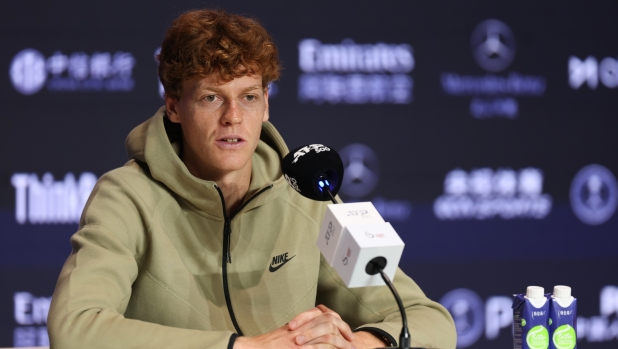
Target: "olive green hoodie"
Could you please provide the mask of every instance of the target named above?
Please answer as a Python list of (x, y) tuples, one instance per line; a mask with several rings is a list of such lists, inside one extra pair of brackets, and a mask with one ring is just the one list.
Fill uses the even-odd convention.
[[(250, 188), (238, 213), (231, 217), (225, 215), (222, 195), (216, 183), (199, 179), (190, 174), (178, 155), (183, 145), (180, 126), (168, 121), (162, 107), (152, 118), (135, 128), (126, 141), (130, 162), (102, 176), (93, 191), (82, 215), (78, 232), (70, 239), (73, 249), (60, 274), (49, 313), (48, 324), (51, 347), (60, 349), (81, 348), (231, 348), (237, 335), (254, 336), (271, 331), (285, 324), (296, 315), (321, 303), (338, 312), (352, 328), (362, 327), (392, 339), (399, 338), (401, 324), (396, 304), (387, 287), (347, 289), (336, 273), (322, 258), (315, 244), (327, 203), (306, 200), (288, 186), (281, 173), (279, 161), (289, 150), (271, 123), (263, 123), (261, 139), (252, 159), (252, 174)], [(455, 347), (456, 337), (452, 319), (443, 307), (427, 298), (416, 284), (398, 269), (394, 282), (406, 306), (413, 344), (447, 349)]]

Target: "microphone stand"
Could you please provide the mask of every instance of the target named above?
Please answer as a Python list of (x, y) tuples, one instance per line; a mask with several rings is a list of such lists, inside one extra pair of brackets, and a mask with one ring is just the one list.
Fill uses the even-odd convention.
[[(386, 265), (386, 259), (383, 257), (375, 257), (367, 264), (366, 269), (367, 274), (372, 275), (379, 273), (384, 281), (391, 291), (397, 302), (402, 320), (402, 330), (399, 339), (399, 349), (425, 349), (423, 348), (410, 348), (410, 343), (411, 339), (407, 323), (407, 318), (403, 304), (399, 295), (387, 274), (382, 270)], [(386, 348), (375, 348), (378, 349), (388, 349)]]
[[(321, 190), (326, 192), (331, 200), (334, 204), (339, 204), (330, 190), (330, 185), (326, 177), (324, 176), (320, 176), (319, 179), (319, 185)], [(326, 185), (323, 184), (325, 183)]]
[(334, 204), (338, 204), (338, 203), (334, 197), (329, 189), (327, 187), (326, 191), (329, 196), (331, 200)]

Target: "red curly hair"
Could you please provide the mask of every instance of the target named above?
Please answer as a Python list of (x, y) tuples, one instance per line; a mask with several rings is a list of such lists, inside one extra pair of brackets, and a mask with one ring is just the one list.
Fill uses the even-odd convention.
[(270, 35), (256, 20), (220, 10), (201, 9), (185, 12), (175, 20), (167, 31), (163, 41), (160, 53), (157, 57), (159, 61), (158, 75), (168, 97), (179, 99), (182, 93), (182, 82), (197, 76), (204, 77), (213, 73), (217, 75), (219, 80), (223, 82), (231, 81), (235, 78), (250, 74), (260, 74), (262, 78), (262, 84), (265, 88), (270, 82), (279, 79), (281, 66), (278, 57), (278, 51)]

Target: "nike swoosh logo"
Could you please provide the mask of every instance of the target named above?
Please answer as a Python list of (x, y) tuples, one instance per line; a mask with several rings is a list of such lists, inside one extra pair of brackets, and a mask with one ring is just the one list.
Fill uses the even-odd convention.
[(269, 270), (270, 272), (274, 272), (281, 268), (284, 265), (296, 256), (293, 256), (288, 259), (287, 259), (282, 263), (277, 266), (273, 267), (272, 265), (269, 266)]

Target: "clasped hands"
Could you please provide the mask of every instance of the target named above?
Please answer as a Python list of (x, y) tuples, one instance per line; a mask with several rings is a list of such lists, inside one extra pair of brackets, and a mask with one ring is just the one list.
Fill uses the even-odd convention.
[(367, 349), (386, 346), (384, 342), (370, 333), (361, 331), (353, 333), (348, 324), (344, 322), (337, 313), (323, 305), (318, 306), (299, 314), (287, 324), (268, 333), (253, 337), (238, 337), (235, 342), (234, 349), (260, 349), (264, 348), (273, 349), (305, 348), (318, 349)]

